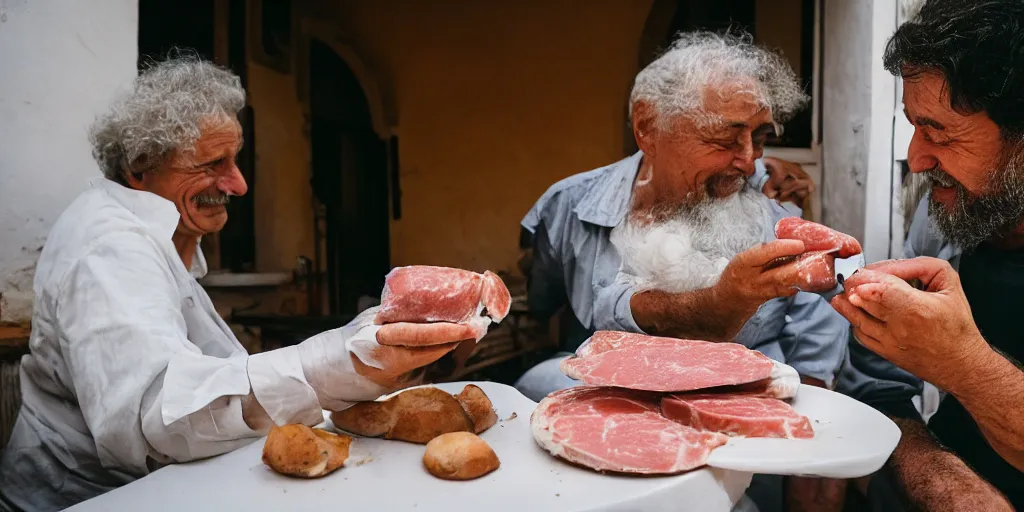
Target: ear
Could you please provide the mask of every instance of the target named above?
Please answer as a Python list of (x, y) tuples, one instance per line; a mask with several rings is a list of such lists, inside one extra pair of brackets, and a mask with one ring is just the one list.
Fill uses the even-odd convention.
[(122, 173), (125, 183), (131, 188), (137, 190), (145, 190), (143, 177), (143, 174), (136, 174), (131, 171), (129, 166), (124, 166), (122, 169)]
[(632, 114), (632, 124), (634, 137), (637, 143), (638, 148), (646, 155), (653, 156), (655, 151), (655, 146), (654, 142), (655, 136), (655, 113), (653, 108), (647, 102), (639, 102), (633, 105)]

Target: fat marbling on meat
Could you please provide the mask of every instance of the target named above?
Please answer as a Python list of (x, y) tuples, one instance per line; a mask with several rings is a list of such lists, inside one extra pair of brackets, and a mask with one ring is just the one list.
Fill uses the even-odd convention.
[(670, 420), (661, 415), (657, 395), (604, 387), (576, 387), (556, 391), (542, 400), (531, 415), (531, 426), (535, 441), (551, 454), (571, 462), (600, 471), (642, 474), (674, 474), (703, 466), (712, 450), (728, 442), (728, 436), (718, 433), (701, 431)]
[(459, 324), (468, 323), (484, 309), (494, 322), (500, 322), (509, 312), (511, 297), (500, 277), (488, 271), (483, 274), (461, 269), (431, 266), (407, 266), (394, 268), (386, 277), (381, 306), (375, 318), (376, 324), (445, 322)]
[(618, 387), (637, 390), (661, 392), (682, 392), (771, 381), (776, 363), (766, 356), (736, 343), (722, 343), (649, 336), (641, 334), (612, 331), (598, 331), (578, 349), (576, 355), (562, 361), (560, 368), (567, 376), (589, 385)]
[(707, 430), (735, 436), (798, 439), (809, 439), (814, 437), (814, 431), (808, 418), (799, 414), (787, 403), (782, 400), (741, 393), (725, 393), (723, 394), (680, 394), (663, 397), (661, 401), (661, 410), (664, 416), (685, 425), (701, 430)]
[(805, 252), (797, 258), (798, 273), (804, 282), (799, 288), (808, 292), (823, 292), (831, 290), (836, 287), (835, 268), (835, 258), (849, 258), (862, 252), (861, 245), (854, 237), (834, 230), (826, 226), (796, 217), (786, 217), (776, 222), (775, 231), (777, 239), (801, 240), (805, 245)]

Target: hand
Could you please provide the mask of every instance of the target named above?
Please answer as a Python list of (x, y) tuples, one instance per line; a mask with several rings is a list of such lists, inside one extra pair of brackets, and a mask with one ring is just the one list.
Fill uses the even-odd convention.
[(363, 312), (347, 325), (309, 338), (298, 346), (301, 363), (306, 379), (316, 392), (322, 407), (333, 410), (341, 410), (356, 401), (372, 400), (383, 394), (414, 384), (423, 374), (422, 369), (452, 351), (464, 340), (474, 340), (480, 335), (478, 326), (439, 323), (431, 324), (391, 324), (380, 326), (372, 323), (379, 306)]
[(765, 195), (780, 202), (790, 201), (800, 205), (816, 189), (810, 177), (799, 164), (771, 157), (764, 157), (763, 161), (767, 169), (769, 178), (761, 189)]
[(794, 295), (798, 291), (797, 286), (805, 280), (799, 276), (799, 269), (792, 258), (803, 253), (805, 247), (803, 241), (793, 240), (775, 240), (744, 251), (732, 259), (722, 273), (714, 288), (719, 304), (723, 306), (738, 306), (744, 309), (756, 308), (770, 299)]
[[(876, 263), (859, 270), (844, 282), (845, 292), (831, 299), (833, 307), (851, 322), (856, 339), (867, 348), (907, 371), (948, 391), (975, 359), (990, 349), (975, 324), (956, 271), (944, 260), (923, 257), (905, 260), (893, 260)], [(919, 279), (925, 288), (922, 292), (910, 286), (907, 281)]]

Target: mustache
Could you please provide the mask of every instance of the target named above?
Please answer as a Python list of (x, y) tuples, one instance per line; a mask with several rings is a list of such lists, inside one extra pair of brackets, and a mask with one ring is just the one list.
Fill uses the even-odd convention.
[(221, 193), (217, 194), (206, 194), (194, 196), (192, 200), (197, 206), (206, 206), (227, 205), (230, 201), (230, 196), (226, 194)]
[(961, 184), (937, 166), (925, 172), (925, 174), (932, 185), (938, 185), (942, 187), (949, 188), (957, 187)]

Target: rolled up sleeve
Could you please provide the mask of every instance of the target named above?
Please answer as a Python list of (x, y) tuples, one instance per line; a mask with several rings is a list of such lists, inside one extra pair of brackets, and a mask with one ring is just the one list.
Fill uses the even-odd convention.
[(242, 416), (242, 400), (251, 390), (245, 354), (224, 358), (206, 356), (190, 341), (181, 309), (182, 297), (174, 277), (155, 241), (143, 233), (119, 232), (102, 236), (65, 274), (58, 292), (57, 313), (61, 352), (69, 370), (74, 391), (104, 467), (121, 469), (140, 474), (147, 473), (147, 457), (163, 463), (187, 461), (216, 455), (236, 449), (262, 435), (248, 427)]
[(644, 333), (634, 320), (631, 309), (631, 301), (636, 289), (631, 285), (620, 283), (613, 283), (607, 285), (595, 287), (595, 298), (593, 308), (593, 321), (595, 330), (605, 330), (624, 331), (638, 333)]

